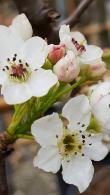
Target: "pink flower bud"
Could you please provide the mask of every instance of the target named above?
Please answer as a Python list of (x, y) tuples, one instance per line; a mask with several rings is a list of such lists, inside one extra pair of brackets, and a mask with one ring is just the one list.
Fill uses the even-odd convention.
[(65, 45), (53, 45), (53, 46), (50, 51), (48, 57), (50, 61), (54, 64), (56, 64), (61, 58), (65, 56), (66, 52), (66, 50)]
[(54, 73), (58, 76), (59, 81), (66, 82), (70, 82), (74, 80), (78, 75), (80, 70), (77, 60), (73, 52), (72, 51), (68, 51), (67, 55), (57, 62), (53, 69)]

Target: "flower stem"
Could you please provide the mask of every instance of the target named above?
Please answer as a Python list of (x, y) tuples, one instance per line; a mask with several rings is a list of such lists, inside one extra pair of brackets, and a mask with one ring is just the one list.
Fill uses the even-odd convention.
[(15, 110), (15, 112), (12, 119), (11, 123), (8, 129), (7, 128), (7, 132), (11, 135), (14, 135), (15, 134), (17, 125), (18, 125), (23, 118), (25, 114), (26, 113), (28, 108), (27, 103), (26, 101), (26, 103), (18, 105), (17, 106)]
[(33, 136), (29, 134), (16, 134), (16, 138), (21, 138), (25, 139), (34, 140)]
[(43, 113), (45, 113), (49, 108), (50, 107), (61, 97), (67, 93), (68, 93), (74, 89), (80, 86), (82, 85), (80, 84), (83, 84), (87, 79), (88, 78), (84, 77), (82, 78), (70, 87), (69, 88), (65, 88), (65, 87), (60, 90), (60, 86), (59, 88), (56, 92), (56, 93), (52, 95), (46, 103), (46, 105), (43, 109)]

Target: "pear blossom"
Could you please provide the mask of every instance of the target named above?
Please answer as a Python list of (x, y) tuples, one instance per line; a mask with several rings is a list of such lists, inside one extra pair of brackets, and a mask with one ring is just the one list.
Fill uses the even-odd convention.
[(53, 87), (58, 81), (57, 76), (50, 70), (45, 70), (41, 68), (45, 62), (46, 57), (47, 59), (48, 53), (48, 47), (46, 41), (41, 38), (36, 36), (24, 41), (21, 37), (10, 31), (10, 29), (4, 26), (0, 26), (0, 43), (1, 47), (0, 54), (0, 84), (2, 85), (1, 92), (3, 94), (5, 101), (9, 104), (19, 104), (24, 102), (31, 98), (32, 96), (39, 97), (46, 95), (52, 86)]
[(94, 168), (91, 160), (98, 161), (102, 160), (107, 154), (108, 150), (105, 145), (101, 141), (100, 136), (88, 133), (86, 130), (90, 122), (91, 114), (90, 106), (88, 98), (84, 95), (79, 95), (69, 101), (64, 105), (62, 112), (62, 117), (67, 120), (66, 123), (63, 122), (57, 113), (43, 117), (35, 121), (32, 125), (31, 132), (35, 139), (41, 146), (40, 150), (34, 160), (34, 166), (44, 170), (47, 172), (51, 172), (56, 173), (62, 165), (62, 175), (65, 182), (69, 184), (73, 184), (77, 186), (80, 192), (84, 192), (89, 185), (92, 179), (94, 172)]
[(61, 58), (65, 56), (66, 52), (66, 50), (65, 45), (51, 45), (51, 46), (48, 57), (50, 61), (54, 64), (56, 64)]
[(77, 60), (73, 52), (72, 51), (68, 51), (66, 55), (67, 56), (62, 57), (54, 66), (53, 69), (54, 73), (58, 76), (59, 81), (68, 82), (66, 83), (73, 81), (78, 75), (80, 71), (79, 65)]
[(109, 123), (110, 119), (110, 82), (108, 81), (101, 83), (94, 86), (90, 91), (91, 91), (89, 95), (92, 111), (93, 114), (97, 120), (98, 120), (102, 127), (102, 131), (106, 132), (110, 134), (110, 121)]
[(17, 15), (12, 21), (12, 23), (9, 27), (10, 31), (15, 34), (19, 36), (24, 40), (26, 40), (32, 37), (33, 32), (32, 27), (28, 19), (25, 14), (19, 14), (21, 15)]
[(69, 25), (62, 25), (59, 32), (60, 42), (60, 43), (65, 45), (68, 51), (69, 50), (70, 50), (74, 52), (79, 61), (81, 67), (82, 69), (84, 65), (89, 65), (90, 67), (90, 69), (94, 76), (95, 75), (99, 75), (99, 73), (101, 74), (106, 71), (105, 65), (103, 61), (102, 60), (103, 50), (101, 48), (94, 45), (87, 45), (87, 42), (84, 36), (84, 35), (79, 32), (70, 32), (70, 30)]

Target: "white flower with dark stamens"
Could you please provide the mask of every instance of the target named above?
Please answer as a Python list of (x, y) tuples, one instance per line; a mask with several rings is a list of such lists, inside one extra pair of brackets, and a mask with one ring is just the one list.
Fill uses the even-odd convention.
[(10, 24), (9, 28), (11, 31), (12, 32), (17, 35), (19, 36), (24, 40), (26, 40), (32, 37), (33, 32), (32, 27), (28, 19), (25, 14), (21, 14), (17, 16), (13, 19), (11, 26)]
[(52, 86), (53, 87), (58, 81), (57, 76), (50, 70), (45, 70), (41, 68), (45, 62), (45, 60), (48, 54), (48, 48), (47, 44), (42, 38), (38, 37), (33, 37), (24, 42), (23, 40), (19, 39), (19, 37), (17, 36), (13, 36), (13, 33), (9, 33), (9, 30), (8, 30), (4, 28), (4, 34), (3, 32), (3, 28), (1, 29), (0, 27), (0, 46), (1, 44), (0, 59), (1, 64), (0, 71), (0, 84), (2, 84), (2, 86), (1, 90), (5, 100), (8, 104), (19, 104), (24, 102), (31, 98), (33, 96), (40, 97), (46, 95)]
[(90, 122), (91, 115), (89, 101), (87, 97), (83, 95), (80, 95), (70, 100), (64, 107), (62, 112), (62, 116), (67, 119), (68, 123), (64, 125), (64, 124), (57, 113), (54, 113), (51, 115), (46, 116), (34, 122), (32, 126), (32, 133), (35, 139), (41, 146), (41, 148), (34, 160), (34, 166), (42, 169), (46, 171), (56, 173), (59, 169), (62, 164), (63, 171), (62, 172), (63, 178), (67, 183), (76, 185), (81, 193), (87, 188), (91, 181), (93, 176), (94, 170), (91, 160), (99, 161), (103, 159), (107, 154), (108, 150), (101, 142), (99, 136), (95, 136), (90, 134), (86, 132), (86, 130)]
[(98, 120), (102, 127), (103, 132), (106, 132), (110, 134), (110, 82), (105, 82), (101, 83), (97, 85), (96, 84), (92, 90), (91, 88), (91, 92), (89, 96), (91, 105), (92, 107), (92, 112), (96, 119)]
[(79, 59), (81, 64), (93, 64), (91, 63), (95, 64), (99, 63), (99, 60), (101, 60), (103, 54), (103, 50), (100, 48), (96, 46), (92, 45), (87, 45), (87, 42), (84, 36), (79, 32), (70, 32), (70, 29), (68, 25), (66, 26), (67, 25), (62, 25), (59, 32), (59, 36), (60, 38), (61, 44), (65, 44), (66, 48), (73, 51)]

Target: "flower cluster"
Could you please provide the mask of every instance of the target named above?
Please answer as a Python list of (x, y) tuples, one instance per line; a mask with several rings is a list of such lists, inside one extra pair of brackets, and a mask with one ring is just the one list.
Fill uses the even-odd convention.
[[(0, 56), (0, 76), (1, 92), (7, 104), (15, 105), (15, 112), (12, 121), (7, 131), (15, 140), (20, 137), (33, 138), (40, 144), (41, 148), (34, 160), (34, 166), (49, 172), (56, 173), (62, 165), (62, 175), (65, 182), (77, 186), (80, 192), (85, 191), (92, 179), (94, 172), (94, 168), (92, 164), (92, 160), (97, 161), (104, 159), (108, 152), (108, 149), (103, 142), (103, 135), (110, 132), (110, 82), (109, 80), (102, 82), (103, 76), (107, 71), (106, 65), (102, 58), (103, 54), (103, 50), (101, 48), (94, 45), (88, 45), (84, 35), (79, 32), (71, 32), (68, 25), (62, 25), (59, 31), (60, 44), (56, 45), (47, 43), (47, 41), (37, 36), (33, 36), (33, 31), (30, 23), (25, 15), (21, 14), (14, 19), (9, 27), (0, 25), (0, 43), (1, 47)], [(61, 114), (55, 113), (44, 116), (46, 112), (52, 106), (59, 101), (66, 102), (69, 98), (69, 101), (64, 106)], [(88, 87), (89, 89), (86, 95), (81, 90), (82, 86), (86, 86), (89, 81), (97, 84)], [(70, 98), (72, 90), (75, 97)], [(100, 78), (100, 83), (96, 83)]]

